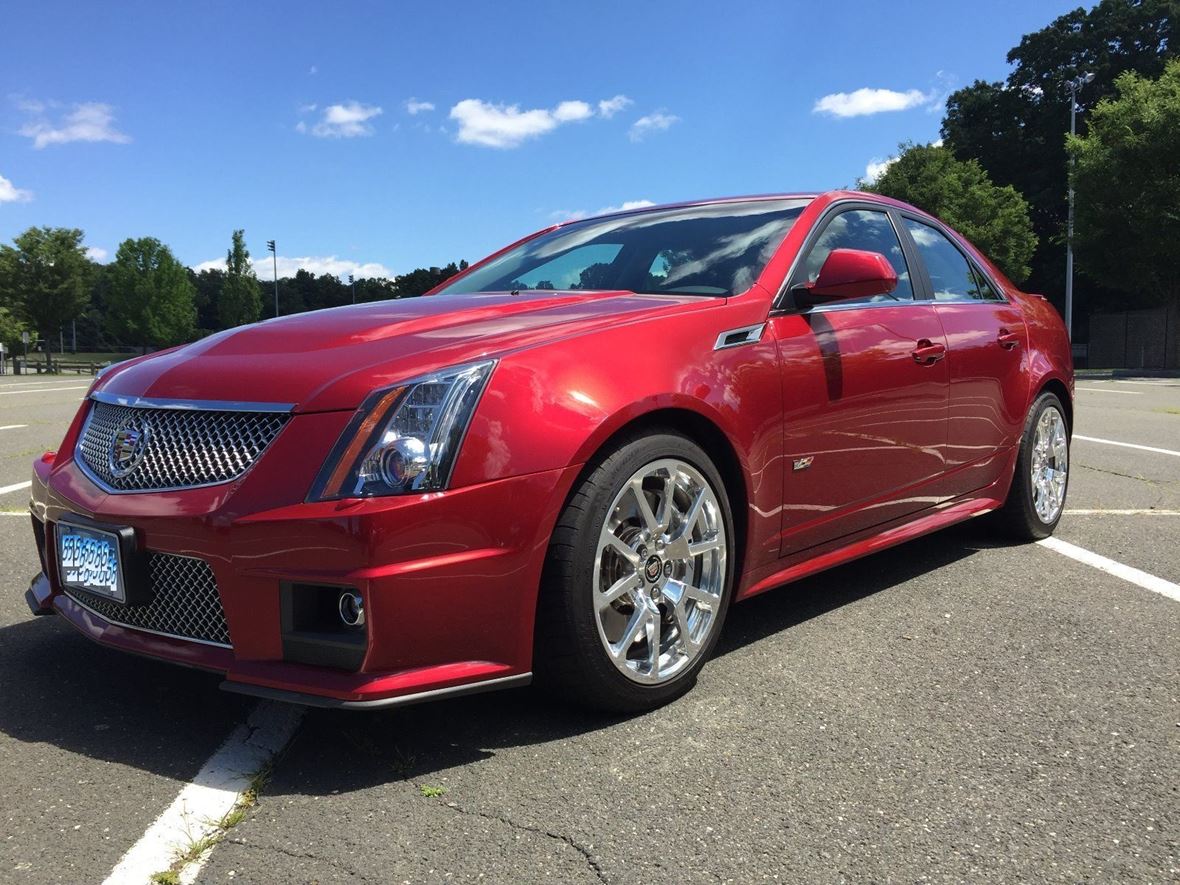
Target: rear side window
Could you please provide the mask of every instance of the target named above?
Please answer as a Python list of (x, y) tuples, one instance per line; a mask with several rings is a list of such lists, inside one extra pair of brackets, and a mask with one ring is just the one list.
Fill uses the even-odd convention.
[(904, 223), (915, 243), (919, 255), (924, 263), (932, 285), (935, 301), (997, 301), (1001, 299), (985, 278), (974, 269), (959, 249), (948, 238), (934, 227), (906, 217)]
[(914, 299), (909, 271), (899, 239), (887, 214), (883, 211), (858, 209), (842, 212), (830, 221), (810, 250), (804, 263), (804, 271), (808, 281), (816, 280), (823, 264), (832, 250), (840, 248), (861, 250), (880, 253), (888, 259), (898, 276), (898, 284), (891, 295), (880, 295), (840, 303), (883, 302)]

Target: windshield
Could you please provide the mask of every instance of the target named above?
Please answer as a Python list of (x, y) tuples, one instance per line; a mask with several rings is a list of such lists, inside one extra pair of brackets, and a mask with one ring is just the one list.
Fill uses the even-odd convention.
[(572, 223), (529, 240), (442, 289), (438, 294), (468, 294), (478, 292), (538, 290), (627, 290), (647, 294), (683, 294), (727, 297), (751, 287), (808, 202), (808, 198), (724, 203), (653, 211)]

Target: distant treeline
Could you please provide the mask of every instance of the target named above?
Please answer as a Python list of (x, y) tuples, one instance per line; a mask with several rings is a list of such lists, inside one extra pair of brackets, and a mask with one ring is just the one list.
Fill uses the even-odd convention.
[[(133, 346), (145, 349), (188, 342), (217, 331), (276, 315), (274, 283), (256, 278), (241, 229), (233, 232), (224, 268), (196, 271), (180, 263), (166, 245), (151, 237), (123, 240), (112, 263), (98, 264), (89, 258), (81, 229), (33, 227), (14, 238), (12, 245), (0, 245), (0, 341), (9, 353), (22, 353), (24, 332), (49, 361), (50, 352), (65, 349), (106, 353)], [(304, 270), (278, 281), (278, 313), (285, 315), (355, 303), (419, 296), (467, 267), (466, 260), (440, 267), (418, 268), (391, 278), (358, 278), (351, 285), (330, 274), (317, 275)]]

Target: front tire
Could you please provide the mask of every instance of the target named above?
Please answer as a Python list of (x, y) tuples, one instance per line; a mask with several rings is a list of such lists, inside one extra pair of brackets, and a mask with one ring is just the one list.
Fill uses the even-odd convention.
[(1034, 541), (1047, 537), (1053, 533), (1062, 515), (1068, 486), (1070, 433), (1061, 401), (1054, 393), (1044, 392), (1034, 402), (1026, 419), (1013, 479), (1005, 504), (996, 514), (997, 523), (1003, 532), (1018, 540)]
[(613, 712), (634, 713), (653, 709), (688, 692), (718, 639), (731, 594), (735, 555), (733, 520), (721, 475), (709, 457), (692, 440), (671, 431), (631, 437), (597, 462), (577, 485), (554, 530), (547, 557), (538, 609), (535, 671), (539, 682), (584, 705)]

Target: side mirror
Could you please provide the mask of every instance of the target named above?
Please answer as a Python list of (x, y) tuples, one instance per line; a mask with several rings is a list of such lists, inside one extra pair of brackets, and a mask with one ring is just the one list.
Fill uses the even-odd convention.
[(817, 279), (798, 288), (812, 300), (819, 302), (861, 298), (892, 293), (898, 282), (897, 273), (886, 257), (880, 253), (861, 250), (839, 248), (831, 251), (822, 265)]

